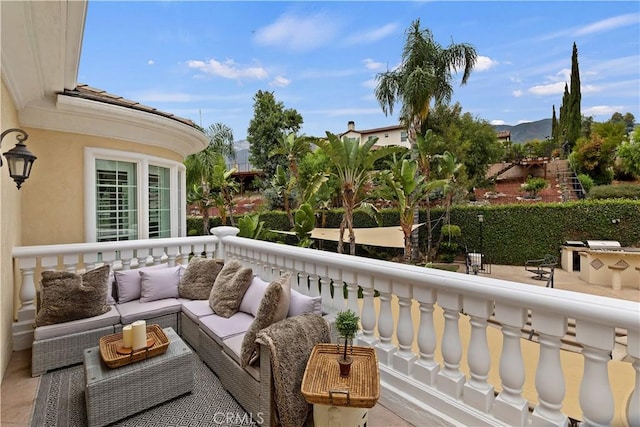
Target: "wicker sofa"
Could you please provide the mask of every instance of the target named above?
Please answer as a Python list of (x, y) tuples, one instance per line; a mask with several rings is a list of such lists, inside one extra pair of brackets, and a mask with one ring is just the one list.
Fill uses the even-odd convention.
[[(83, 349), (97, 345), (100, 337), (121, 331), (123, 326), (137, 320), (144, 320), (149, 324), (158, 324), (162, 327), (172, 327), (193, 349), (218, 377), (223, 385), (251, 416), (253, 421), (262, 425), (273, 425), (274, 404), (270, 352), (264, 345), (259, 346), (259, 363), (242, 368), (239, 360), (244, 334), (253, 322), (254, 316), (246, 308), (227, 319), (214, 314), (207, 300), (193, 300), (182, 298), (167, 298), (144, 303), (137, 300), (111, 304), (109, 312), (102, 315), (59, 324), (35, 327), (32, 351), (32, 376), (38, 376), (50, 370), (82, 362)], [(300, 314), (311, 309), (317, 314), (322, 314), (329, 324), (333, 325), (334, 314), (323, 312), (319, 296), (314, 298), (299, 293), (292, 289), (288, 316)], [(335, 341), (335, 328), (331, 327), (331, 335)], [(243, 301), (248, 298), (248, 292)]]

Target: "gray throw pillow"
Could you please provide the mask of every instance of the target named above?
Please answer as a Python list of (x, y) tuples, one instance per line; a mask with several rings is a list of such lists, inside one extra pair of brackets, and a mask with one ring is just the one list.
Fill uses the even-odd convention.
[(192, 258), (186, 269), (178, 287), (179, 297), (195, 300), (208, 300), (213, 286), (217, 277), (224, 265), (224, 260), (217, 259)]
[(43, 271), (41, 283), (41, 307), (36, 317), (36, 326), (41, 326), (66, 322), (101, 315), (111, 310), (107, 303), (107, 294), (109, 283), (109, 275), (110, 269), (109, 265), (105, 265), (80, 275), (63, 271)]
[(276, 322), (286, 317), (288, 305), (284, 308), (285, 317), (280, 317), (280, 313), (283, 309), (281, 302), (283, 299), (288, 304), (289, 300), (288, 295), (292, 273), (287, 272), (269, 284), (260, 303), (260, 306), (253, 322), (245, 334), (242, 344), (240, 357), (242, 368), (258, 360), (259, 349), (255, 341), (258, 332)]
[(238, 311), (244, 295), (252, 281), (253, 275), (252, 269), (243, 267), (236, 258), (226, 262), (216, 278), (211, 290), (209, 297), (209, 304), (214, 313), (222, 317), (229, 318)]

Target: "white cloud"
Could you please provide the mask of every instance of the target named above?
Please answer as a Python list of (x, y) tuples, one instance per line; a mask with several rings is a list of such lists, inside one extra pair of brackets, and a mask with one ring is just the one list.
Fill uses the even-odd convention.
[(599, 106), (595, 106), (587, 108), (582, 110), (582, 114), (586, 116), (611, 115), (616, 112), (619, 112), (625, 110), (625, 106), (610, 106), (603, 105)]
[(569, 82), (570, 80), (571, 74), (571, 70), (567, 68), (565, 68), (561, 70), (554, 76), (552, 76), (548, 79), (551, 81), (560, 82), (560, 81), (565, 82)]
[(581, 94), (590, 93), (596, 93), (601, 91), (600, 87), (593, 85), (581, 85), (581, 86), (580, 90)]
[(254, 39), (259, 45), (281, 47), (291, 51), (300, 52), (312, 50), (327, 43), (333, 39), (336, 33), (336, 19), (323, 13), (320, 13), (313, 16), (308, 16), (304, 17), (287, 14), (280, 16), (276, 22), (255, 31)]
[(474, 67), (474, 71), (476, 71), (480, 72), (488, 70), (499, 64), (498, 61), (496, 61), (486, 56), (482, 56), (478, 55), (476, 63)]
[(150, 59), (149, 61), (148, 59), (148, 65), (153, 65), (155, 62), (154, 61)]
[(186, 61), (189, 68), (195, 69), (205, 74), (236, 80), (246, 79), (255, 79), (262, 80), (268, 77), (267, 71), (261, 67), (252, 67), (240, 68), (233, 60), (229, 59), (224, 62), (220, 62), (214, 59), (207, 60), (209, 61), (192, 60)]
[(392, 23), (391, 24), (387, 24), (379, 28), (376, 28), (372, 30), (355, 34), (351, 36), (346, 39), (346, 43), (351, 45), (354, 44), (369, 43), (381, 40), (394, 32), (398, 28), (398, 24)]
[(489, 123), (492, 125), (504, 125), (505, 123), (505, 121), (503, 120), (493, 120)]
[(385, 64), (380, 62), (377, 62), (372, 59), (368, 58), (367, 58), (362, 61), (367, 69), (372, 71), (376, 71), (383, 70), (385, 66)]
[(291, 81), (283, 76), (276, 76), (270, 83), (271, 86), (280, 87), (284, 87), (288, 86), (291, 82)]
[(530, 94), (545, 96), (543, 95), (548, 95), (563, 94), (564, 92), (565, 82), (556, 82), (551, 84), (541, 85), (537, 85), (532, 87), (527, 90)]
[(522, 96), (522, 90), (518, 90), (520, 89), (512, 91), (512, 95), (515, 97), (518, 97)]
[(626, 15), (621, 15), (596, 22), (583, 27), (573, 33), (578, 36), (586, 35), (615, 29), (629, 25), (638, 24), (640, 21), (640, 14), (624, 14)]
[(519, 120), (518, 119), (517, 124), (528, 123), (532, 122), (532, 120)]
[(366, 88), (373, 89), (375, 89), (377, 85), (377, 82), (375, 78), (367, 80), (363, 82), (362, 81), (362, 86)]

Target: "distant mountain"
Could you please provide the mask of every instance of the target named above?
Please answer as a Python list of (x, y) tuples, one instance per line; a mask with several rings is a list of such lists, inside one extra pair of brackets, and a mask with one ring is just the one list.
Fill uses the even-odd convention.
[(511, 142), (523, 143), (534, 139), (543, 140), (551, 136), (551, 127), (552, 119), (543, 119), (537, 121), (518, 124), (514, 126), (508, 125), (493, 125), (496, 131), (511, 131)]

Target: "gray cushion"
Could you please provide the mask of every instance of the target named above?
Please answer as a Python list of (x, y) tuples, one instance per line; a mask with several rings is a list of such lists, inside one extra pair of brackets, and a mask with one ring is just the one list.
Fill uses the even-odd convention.
[(178, 286), (180, 282), (180, 276), (181, 266), (176, 266), (167, 268), (155, 270), (140, 270), (139, 273), (141, 280), (141, 289), (140, 302), (144, 303), (167, 298), (178, 298)]
[[(240, 334), (235, 336), (225, 339), (222, 346), (223, 351), (237, 363), (240, 364), (240, 357), (242, 345), (244, 334)], [(249, 365), (245, 367), (245, 371), (249, 373), (253, 378), (255, 380), (259, 382), (260, 380), (260, 372), (259, 365), (253, 366), (254, 365)]]
[(43, 271), (41, 283), (41, 307), (35, 319), (36, 326), (42, 326), (71, 321), (106, 314), (110, 309), (107, 303), (108, 280), (110, 268), (107, 264), (80, 275), (64, 271)]
[(224, 260), (220, 259), (213, 259), (193, 258), (189, 263), (183, 276), (178, 289), (180, 297), (196, 300), (207, 300), (217, 277), (224, 265)]
[(120, 314), (122, 324), (129, 324), (137, 320), (144, 320), (168, 314), (177, 313), (181, 312), (181, 302), (174, 298), (165, 299), (142, 303), (138, 300), (116, 305), (117, 310)]
[(168, 263), (159, 264), (135, 269), (114, 271), (117, 287), (118, 303), (125, 303), (131, 301), (138, 300), (141, 295), (141, 278), (139, 272), (153, 270), (168, 268)]
[(37, 327), (34, 329), (34, 341), (42, 340), (66, 336), (98, 329), (109, 326), (113, 326), (120, 323), (120, 315), (115, 306), (111, 305), (108, 312), (97, 316), (61, 323)]
[(182, 302), (182, 312), (188, 317), (192, 320), (197, 323), (200, 317), (214, 314), (212, 309), (211, 309), (207, 300), (186, 300)]
[(251, 282), (253, 276), (251, 268), (246, 268), (235, 258), (226, 263), (218, 275), (212, 288), (210, 293), (209, 300), (210, 306), (217, 315), (228, 318), (237, 312), (243, 297)]
[[(255, 342), (256, 336), (259, 331), (277, 321), (284, 319), (288, 311), (290, 284), (292, 273), (287, 271), (280, 277), (272, 282), (268, 285), (260, 304), (256, 317), (244, 336), (241, 353), (241, 366), (246, 367), (247, 365), (256, 361), (259, 355), (259, 350), (258, 346)], [(281, 300), (286, 300), (286, 307), (281, 302)]]
[(247, 314), (242, 312), (238, 312), (228, 318), (222, 317), (215, 314), (201, 317), (199, 320), (199, 327), (216, 342), (221, 346), (224, 339), (246, 332), (254, 320), (253, 316)]

